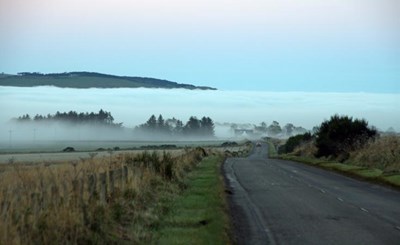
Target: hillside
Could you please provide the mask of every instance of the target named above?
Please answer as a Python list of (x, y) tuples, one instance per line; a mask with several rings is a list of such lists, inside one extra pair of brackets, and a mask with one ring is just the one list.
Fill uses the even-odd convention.
[(50, 74), (32, 73), (24, 72), (17, 75), (6, 75), (4, 74), (0, 75), (0, 86), (34, 87), (35, 86), (52, 86), (64, 88), (140, 88), (138, 87), (147, 88), (165, 88), (172, 89), (179, 88), (188, 89), (215, 90), (215, 88), (200, 86), (196, 86), (188, 84), (181, 84), (165, 80), (150, 78), (139, 77), (119, 76), (90, 72), (79, 72), (57, 73)]

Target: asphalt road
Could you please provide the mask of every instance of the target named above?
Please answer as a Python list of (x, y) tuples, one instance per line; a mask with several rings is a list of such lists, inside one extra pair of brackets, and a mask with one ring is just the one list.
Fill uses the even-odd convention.
[(400, 192), (392, 189), (353, 179), (338, 174), (302, 164), (289, 161), (267, 159), (267, 145), (265, 144), (260, 147), (256, 147), (251, 155), (247, 158), (228, 158), (223, 167), (229, 189), (230, 205), (234, 228), (234, 238), (237, 244), (366, 244), (400, 244)]

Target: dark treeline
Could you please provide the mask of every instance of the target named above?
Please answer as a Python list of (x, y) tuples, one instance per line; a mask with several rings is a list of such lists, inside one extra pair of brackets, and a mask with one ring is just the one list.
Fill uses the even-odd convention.
[(212, 119), (208, 117), (203, 116), (200, 120), (197, 117), (191, 116), (185, 125), (182, 121), (175, 118), (165, 120), (162, 115), (157, 116), (153, 115), (147, 120), (147, 122), (136, 127), (136, 131), (147, 133), (177, 136), (192, 136), (208, 138), (210, 137), (214, 137), (214, 123)]
[(93, 124), (105, 126), (120, 127), (122, 126), (122, 123), (114, 123), (114, 119), (110, 112), (105, 111), (101, 109), (98, 113), (91, 112), (79, 113), (75, 111), (63, 112), (58, 111), (53, 115), (49, 114), (45, 116), (37, 114), (32, 117), (28, 114), (21, 116), (15, 119), (19, 122), (65, 122), (77, 124)]
[[(175, 136), (179, 137), (182, 136), (191, 136), (205, 138), (214, 137), (214, 123), (212, 119), (204, 116), (200, 119), (192, 115), (185, 124), (182, 121), (175, 118), (169, 119), (164, 119), (162, 115), (157, 116), (153, 115), (144, 123), (135, 128), (136, 133), (148, 135)], [(75, 111), (63, 112), (57, 111), (54, 115), (50, 114), (45, 116), (38, 114), (32, 117), (28, 114), (27, 114), (14, 119), (18, 122), (64, 122), (74, 124), (83, 124), (99, 126), (104, 126), (118, 128), (122, 128), (122, 123), (114, 123), (114, 119), (110, 112), (105, 111), (101, 109), (98, 113), (91, 112), (79, 113)]]

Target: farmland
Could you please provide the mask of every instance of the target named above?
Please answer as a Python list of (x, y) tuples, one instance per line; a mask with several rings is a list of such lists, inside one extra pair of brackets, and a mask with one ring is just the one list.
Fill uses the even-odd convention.
[[(224, 141), (219, 141), (214, 141), (132, 141), (47, 141), (25, 142), (18, 142), (11, 146), (7, 143), (0, 144), (0, 164), (9, 163), (10, 161), (24, 163), (33, 163), (53, 161), (59, 161), (78, 160), (81, 158), (87, 158), (89, 153), (97, 153), (97, 156), (104, 156), (109, 155), (109, 150), (113, 150), (114, 153), (124, 153), (135, 152), (160, 148), (160, 146), (165, 149), (171, 150), (175, 149), (178, 150), (185, 147), (202, 146), (219, 146)], [(68, 147), (73, 147), (75, 151), (66, 153), (62, 151), (62, 150)]]
[[(217, 169), (223, 158), (223, 154), (238, 152), (244, 154), (249, 151), (250, 145), (223, 147), (201, 147), (195, 146), (175, 149), (103, 151), (99, 152), (41, 153), (17, 154), (13, 162), (0, 165), (0, 244), (15, 244), (94, 243), (99, 244), (120, 243), (145, 243), (154, 242), (158, 237), (157, 229), (163, 224), (163, 219), (171, 212), (172, 204), (188, 186), (187, 177), (203, 160), (207, 160), (209, 167)], [(31, 160), (30, 164), (23, 164), (18, 160), (21, 155)], [(33, 162), (31, 155), (42, 155), (43, 161)], [(54, 161), (50, 160), (50, 156), (60, 157)], [(70, 155), (71, 159), (62, 157)], [(218, 176), (217, 170), (214, 176)]]

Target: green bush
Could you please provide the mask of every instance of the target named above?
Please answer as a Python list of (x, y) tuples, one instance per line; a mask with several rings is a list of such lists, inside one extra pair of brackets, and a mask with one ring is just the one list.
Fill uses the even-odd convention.
[(309, 133), (304, 133), (306, 134), (302, 134), (290, 137), (285, 144), (279, 147), (278, 152), (280, 154), (288, 153), (293, 152), (295, 148), (306, 142), (310, 141), (312, 139), (312, 135)]
[(368, 126), (368, 122), (363, 119), (354, 119), (351, 117), (345, 116), (333, 115), (328, 121), (324, 121), (319, 128), (316, 134), (316, 144), (317, 150), (316, 157), (327, 157), (331, 156), (336, 158), (339, 157), (345, 160), (348, 158), (350, 152), (364, 145), (371, 138), (375, 137), (377, 134), (377, 130)]

